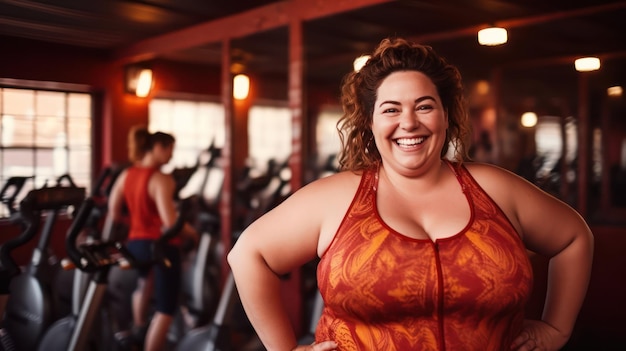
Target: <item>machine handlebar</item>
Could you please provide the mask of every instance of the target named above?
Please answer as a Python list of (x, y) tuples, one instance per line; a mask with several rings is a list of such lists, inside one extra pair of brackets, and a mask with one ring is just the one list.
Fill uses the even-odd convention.
[(23, 223), (24, 227), (23, 231), (16, 237), (4, 243), (0, 248), (0, 258), (3, 269), (12, 275), (19, 273), (19, 268), (15, 262), (11, 257), (11, 251), (25, 244), (36, 236), (39, 230), (40, 220), (40, 212), (46, 210), (56, 210), (71, 206), (77, 206), (85, 199), (85, 188), (73, 187), (64, 187), (56, 186), (45, 188), (31, 190), (20, 203), (19, 220)]
[(128, 251), (123, 243), (118, 241), (104, 242), (96, 242), (84, 244), (77, 246), (77, 240), (79, 235), (84, 227), (93, 207), (95, 206), (95, 202), (92, 197), (88, 197), (82, 204), (69, 229), (66, 241), (66, 250), (71, 263), (65, 260), (65, 266), (69, 269), (75, 267), (86, 272), (94, 272), (110, 266), (117, 265), (123, 268), (130, 268), (145, 264), (151, 264), (162, 262), (166, 265), (171, 264), (164, 256), (164, 247), (166, 243), (180, 232), (184, 224), (184, 213), (188, 208), (189, 204), (187, 199), (180, 203), (179, 214), (175, 223), (164, 231), (160, 238), (154, 242), (152, 249), (152, 258), (151, 262), (137, 262)]

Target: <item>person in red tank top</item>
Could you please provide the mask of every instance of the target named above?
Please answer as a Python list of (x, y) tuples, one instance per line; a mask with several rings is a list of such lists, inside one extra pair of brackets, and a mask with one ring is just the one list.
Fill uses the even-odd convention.
[[(152, 243), (162, 235), (163, 229), (173, 226), (177, 216), (174, 200), (175, 183), (172, 176), (161, 172), (160, 168), (169, 162), (172, 156), (175, 140), (172, 135), (161, 132), (150, 133), (144, 126), (136, 126), (129, 132), (129, 157), (133, 165), (121, 173), (112, 188), (109, 200), (109, 215), (107, 220), (112, 223), (121, 221), (123, 205), (128, 210), (129, 224), (127, 247), (137, 261), (150, 261)], [(139, 268), (139, 280), (132, 298), (134, 333), (140, 343), (144, 343), (143, 339), (145, 334), (144, 350), (162, 350), (166, 344), (166, 336), (179, 300), (179, 292), (181, 284), (181, 261), (180, 246), (181, 238), (197, 242), (197, 231), (186, 223), (180, 235), (170, 240), (164, 251), (171, 264), (167, 267), (162, 264), (156, 264), (150, 267)], [(153, 292), (155, 292), (155, 312), (148, 326), (146, 319)]]
[[(339, 123), (343, 147), (339, 160), (342, 171), (308, 184), (245, 229), (228, 256), (241, 301), (250, 320), (266, 348), (273, 351), (312, 350), (458, 351), (557, 350), (568, 342), (589, 283), (594, 239), (585, 221), (575, 210), (522, 178), (495, 165), (468, 161), (467, 151), (470, 128), (460, 72), (429, 47), (398, 38), (383, 39), (362, 69), (347, 74), (342, 85), (343, 116)], [(319, 256), (317, 279), (324, 306), (313, 345), (299, 345), (280, 293), (280, 276)], [(532, 288), (532, 273), (527, 249), (550, 258), (548, 290), (542, 320), (525, 320), (524, 309)]]

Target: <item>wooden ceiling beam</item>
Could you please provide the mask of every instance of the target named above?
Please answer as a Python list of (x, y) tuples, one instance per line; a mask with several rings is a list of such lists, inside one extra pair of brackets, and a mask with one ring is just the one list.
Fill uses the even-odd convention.
[[(626, 1), (594, 6), (577, 9), (569, 11), (561, 11), (552, 13), (513, 19), (498, 21), (492, 24), (506, 28), (523, 27), (569, 18), (585, 16), (609, 11), (613, 11), (626, 8)], [(488, 27), (486, 23), (458, 29), (439, 32), (428, 33), (421, 35), (408, 38), (409, 40), (420, 43), (429, 44), (441, 41), (457, 39), (458, 38), (476, 36), (479, 30)], [(351, 61), (356, 57), (356, 54), (349, 54), (337, 55), (317, 60), (309, 64), (320, 67), (336, 65)], [(548, 63), (558, 64), (572, 60), (571, 56), (564, 57), (535, 60), (527, 64), (534, 65), (544, 65)], [(515, 66), (526, 65), (526, 63), (515, 62), (507, 66)], [(608, 59), (613, 57), (609, 52), (601, 55)]]
[[(609, 11), (613, 11), (626, 8), (626, 1), (619, 2), (582, 8), (566, 11), (560, 11), (552, 13), (537, 15), (514, 19), (495, 21), (492, 25), (509, 29), (517, 27), (523, 27), (570, 18), (586, 16)], [(422, 35), (411, 38), (414, 42), (428, 43), (468, 36), (476, 36), (478, 31), (491, 25), (486, 23), (459, 29)]]
[(134, 62), (151, 59), (165, 53), (173, 52), (212, 43), (217, 43), (227, 39), (238, 38), (253, 34), (288, 25), (295, 17), (305, 21), (325, 17), (361, 8), (394, 1), (393, 0), (285, 0), (226, 17), (206, 22), (186, 28), (143, 40), (118, 50), (114, 54), (114, 58), (121, 63)]

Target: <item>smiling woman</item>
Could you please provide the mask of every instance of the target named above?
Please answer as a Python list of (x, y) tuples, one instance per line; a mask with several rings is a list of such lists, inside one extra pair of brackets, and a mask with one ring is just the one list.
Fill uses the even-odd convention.
[[(459, 71), (430, 48), (400, 39), (384, 39), (361, 70), (347, 74), (342, 88), (343, 116), (340, 122), (343, 149), (339, 160), (343, 171), (310, 183), (244, 230), (228, 257), (243, 305), (267, 350), (475, 350), (559, 350), (570, 336), (589, 281), (593, 238), (586, 224), (574, 210), (523, 179), (493, 165), (466, 162), (466, 138), (469, 128)], [(279, 276), (316, 257), (320, 257), (317, 273), (318, 286), (325, 305), (316, 330), (316, 344), (298, 346), (281, 297)], [(523, 320), (532, 285), (532, 269), (526, 250), (534, 251), (550, 258), (549, 291), (542, 320)], [(454, 149), (452, 160), (445, 159), (450, 144)]]

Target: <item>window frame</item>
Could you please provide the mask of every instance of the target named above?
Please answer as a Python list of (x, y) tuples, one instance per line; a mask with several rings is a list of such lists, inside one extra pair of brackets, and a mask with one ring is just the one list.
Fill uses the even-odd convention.
[[(89, 85), (80, 84), (0, 78), (0, 90), (8, 89), (27, 90), (35, 93), (42, 92), (49, 92), (60, 93), (64, 95), (64, 110), (62, 118), (63, 129), (67, 133), (69, 129), (69, 124), (74, 117), (69, 116), (69, 94), (85, 94), (90, 96), (89, 116), (90, 130), (87, 144), (73, 147), (68, 136), (61, 147), (51, 146), (38, 146), (35, 136), (27, 145), (6, 145), (0, 139), (0, 155), (6, 150), (25, 150), (32, 158), (32, 174), (22, 176), (32, 176), (34, 180), (29, 181), (16, 199), (17, 204), (28, 190), (41, 186), (45, 183), (53, 186), (55, 180), (48, 177), (57, 177), (63, 174), (59, 174), (45, 175), (38, 175), (37, 170), (39, 166), (37, 162), (37, 153), (43, 151), (55, 152), (53, 150), (62, 149), (66, 164), (64, 168), (71, 174), (72, 170), (70, 154), (77, 151), (88, 151), (89, 167), (81, 172), (86, 182), (79, 181), (77, 185), (89, 190), (92, 182), (97, 159), (94, 155), (101, 149), (95, 131), (101, 120), (96, 108), (100, 103), (100, 97)], [(5, 166), (1, 159), (2, 167), (0, 171), (0, 183), (4, 184), (11, 176), (5, 174)], [(5, 101), (0, 98), (0, 123), (4, 117)], [(0, 219), (6, 218), (9, 212), (3, 206), (0, 210)]]

